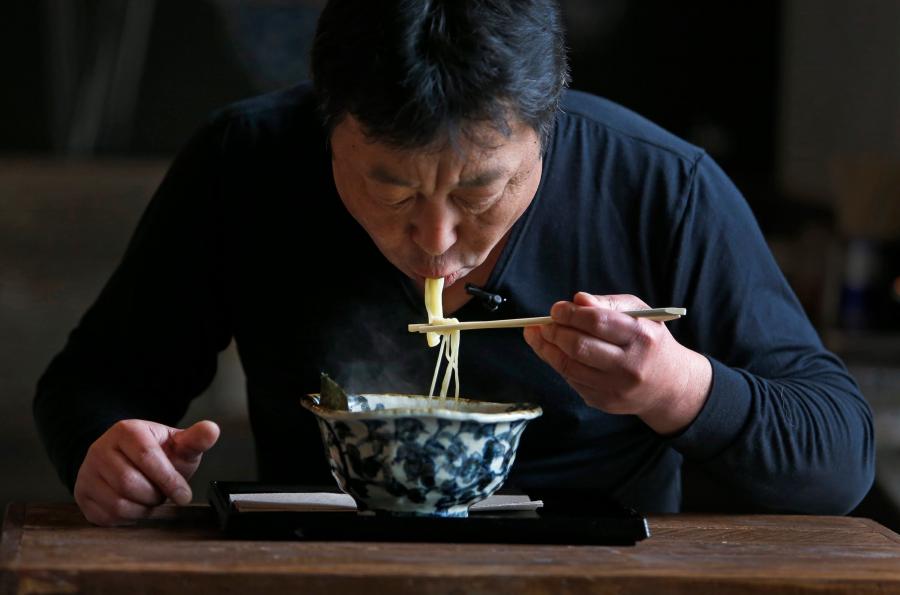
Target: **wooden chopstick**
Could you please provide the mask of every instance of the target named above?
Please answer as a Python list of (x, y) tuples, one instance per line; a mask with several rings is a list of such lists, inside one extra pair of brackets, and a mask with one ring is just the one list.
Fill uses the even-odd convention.
[[(408, 324), (408, 331), (421, 333), (460, 330), (473, 330), (503, 328), (511, 328), (543, 325), (552, 323), (552, 317), (548, 316), (539, 317), (497, 320), (489, 321), (476, 321), (442, 324)], [(686, 315), (686, 309), (677, 307), (667, 307), (650, 309), (626, 311), (621, 312), (635, 318), (644, 318), (655, 321), (667, 321), (677, 319)]]

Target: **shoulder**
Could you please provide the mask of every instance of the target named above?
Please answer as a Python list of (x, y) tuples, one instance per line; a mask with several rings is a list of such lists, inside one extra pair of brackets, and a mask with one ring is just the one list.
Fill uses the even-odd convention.
[(594, 150), (612, 153), (621, 158), (631, 158), (641, 160), (651, 160), (659, 165), (679, 163), (693, 166), (704, 156), (704, 151), (638, 114), (610, 100), (583, 92), (568, 90), (562, 98), (557, 126), (557, 134), (568, 138), (569, 142), (591, 144)]
[(211, 114), (210, 119), (215, 121), (222, 120), (227, 121), (234, 120), (263, 121), (282, 118), (304, 114), (314, 115), (316, 104), (315, 93), (311, 83), (307, 81), (287, 88), (237, 101), (215, 111)]
[(739, 192), (706, 152), (636, 113), (609, 100), (570, 90), (563, 98), (557, 123), (545, 160), (545, 177), (541, 192), (551, 198), (545, 202), (558, 212), (563, 200), (568, 207), (562, 210), (583, 221), (604, 223), (625, 231), (628, 238), (649, 229), (663, 231), (685, 216), (688, 204), (700, 199), (720, 210), (743, 200)]
[(304, 82), (291, 87), (238, 101), (212, 112), (203, 126), (232, 150), (241, 147), (257, 150), (268, 148), (283, 148), (285, 144), (292, 144), (302, 139), (308, 144), (317, 145), (307, 142), (323, 135), (320, 121), (318, 117), (316, 96), (311, 83)]
[(545, 160), (548, 193), (569, 196), (578, 203), (578, 210), (612, 209), (626, 218), (639, 217), (648, 211), (658, 210), (674, 217), (681, 211), (701, 172), (708, 168), (711, 160), (703, 150), (632, 111), (607, 99), (576, 91), (567, 91), (561, 101), (559, 114)]

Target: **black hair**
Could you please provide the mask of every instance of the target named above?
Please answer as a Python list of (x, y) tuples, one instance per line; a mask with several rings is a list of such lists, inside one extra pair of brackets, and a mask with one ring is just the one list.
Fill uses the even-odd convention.
[(327, 133), (349, 113), (361, 123), (366, 136), (399, 148), (421, 148), (468, 131), (469, 124), (487, 122), (508, 137), (511, 118), (517, 118), (536, 131), (543, 145), (551, 132), (560, 96), (570, 80), (561, 18), (556, 0), (329, 0), (320, 17), (312, 50), (312, 75)]

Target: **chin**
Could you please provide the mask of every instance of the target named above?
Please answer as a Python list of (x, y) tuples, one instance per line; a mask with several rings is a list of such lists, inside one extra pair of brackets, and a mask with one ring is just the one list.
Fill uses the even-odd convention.
[(445, 278), (445, 288), (455, 284), (458, 282), (463, 280), (469, 276), (473, 271), (475, 267), (470, 268), (466, 268), (460, 269), (456, 272)]

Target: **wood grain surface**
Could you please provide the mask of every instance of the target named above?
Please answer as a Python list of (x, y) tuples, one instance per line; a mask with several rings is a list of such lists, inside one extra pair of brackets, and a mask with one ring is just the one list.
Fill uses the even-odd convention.
[(204, 506), (162, 507), (154, 517), (129, 528), (97, 528), (87, 523), (73, 504), (13, 504), (7, 509), (0, 548), (0, 590), (4, 593), (232, 593), (284, 592), (309, 593), (486, 593), (556, 594), (561, 593), (725, 593), (900, 593), (900, 536), (872, 521), (860, 518), (796, 516), (713, 516), (683, 515), (650, 517), (652, 537), (634, 547), (243, 541), (223, 540), (217, 531), (212, 510)]

